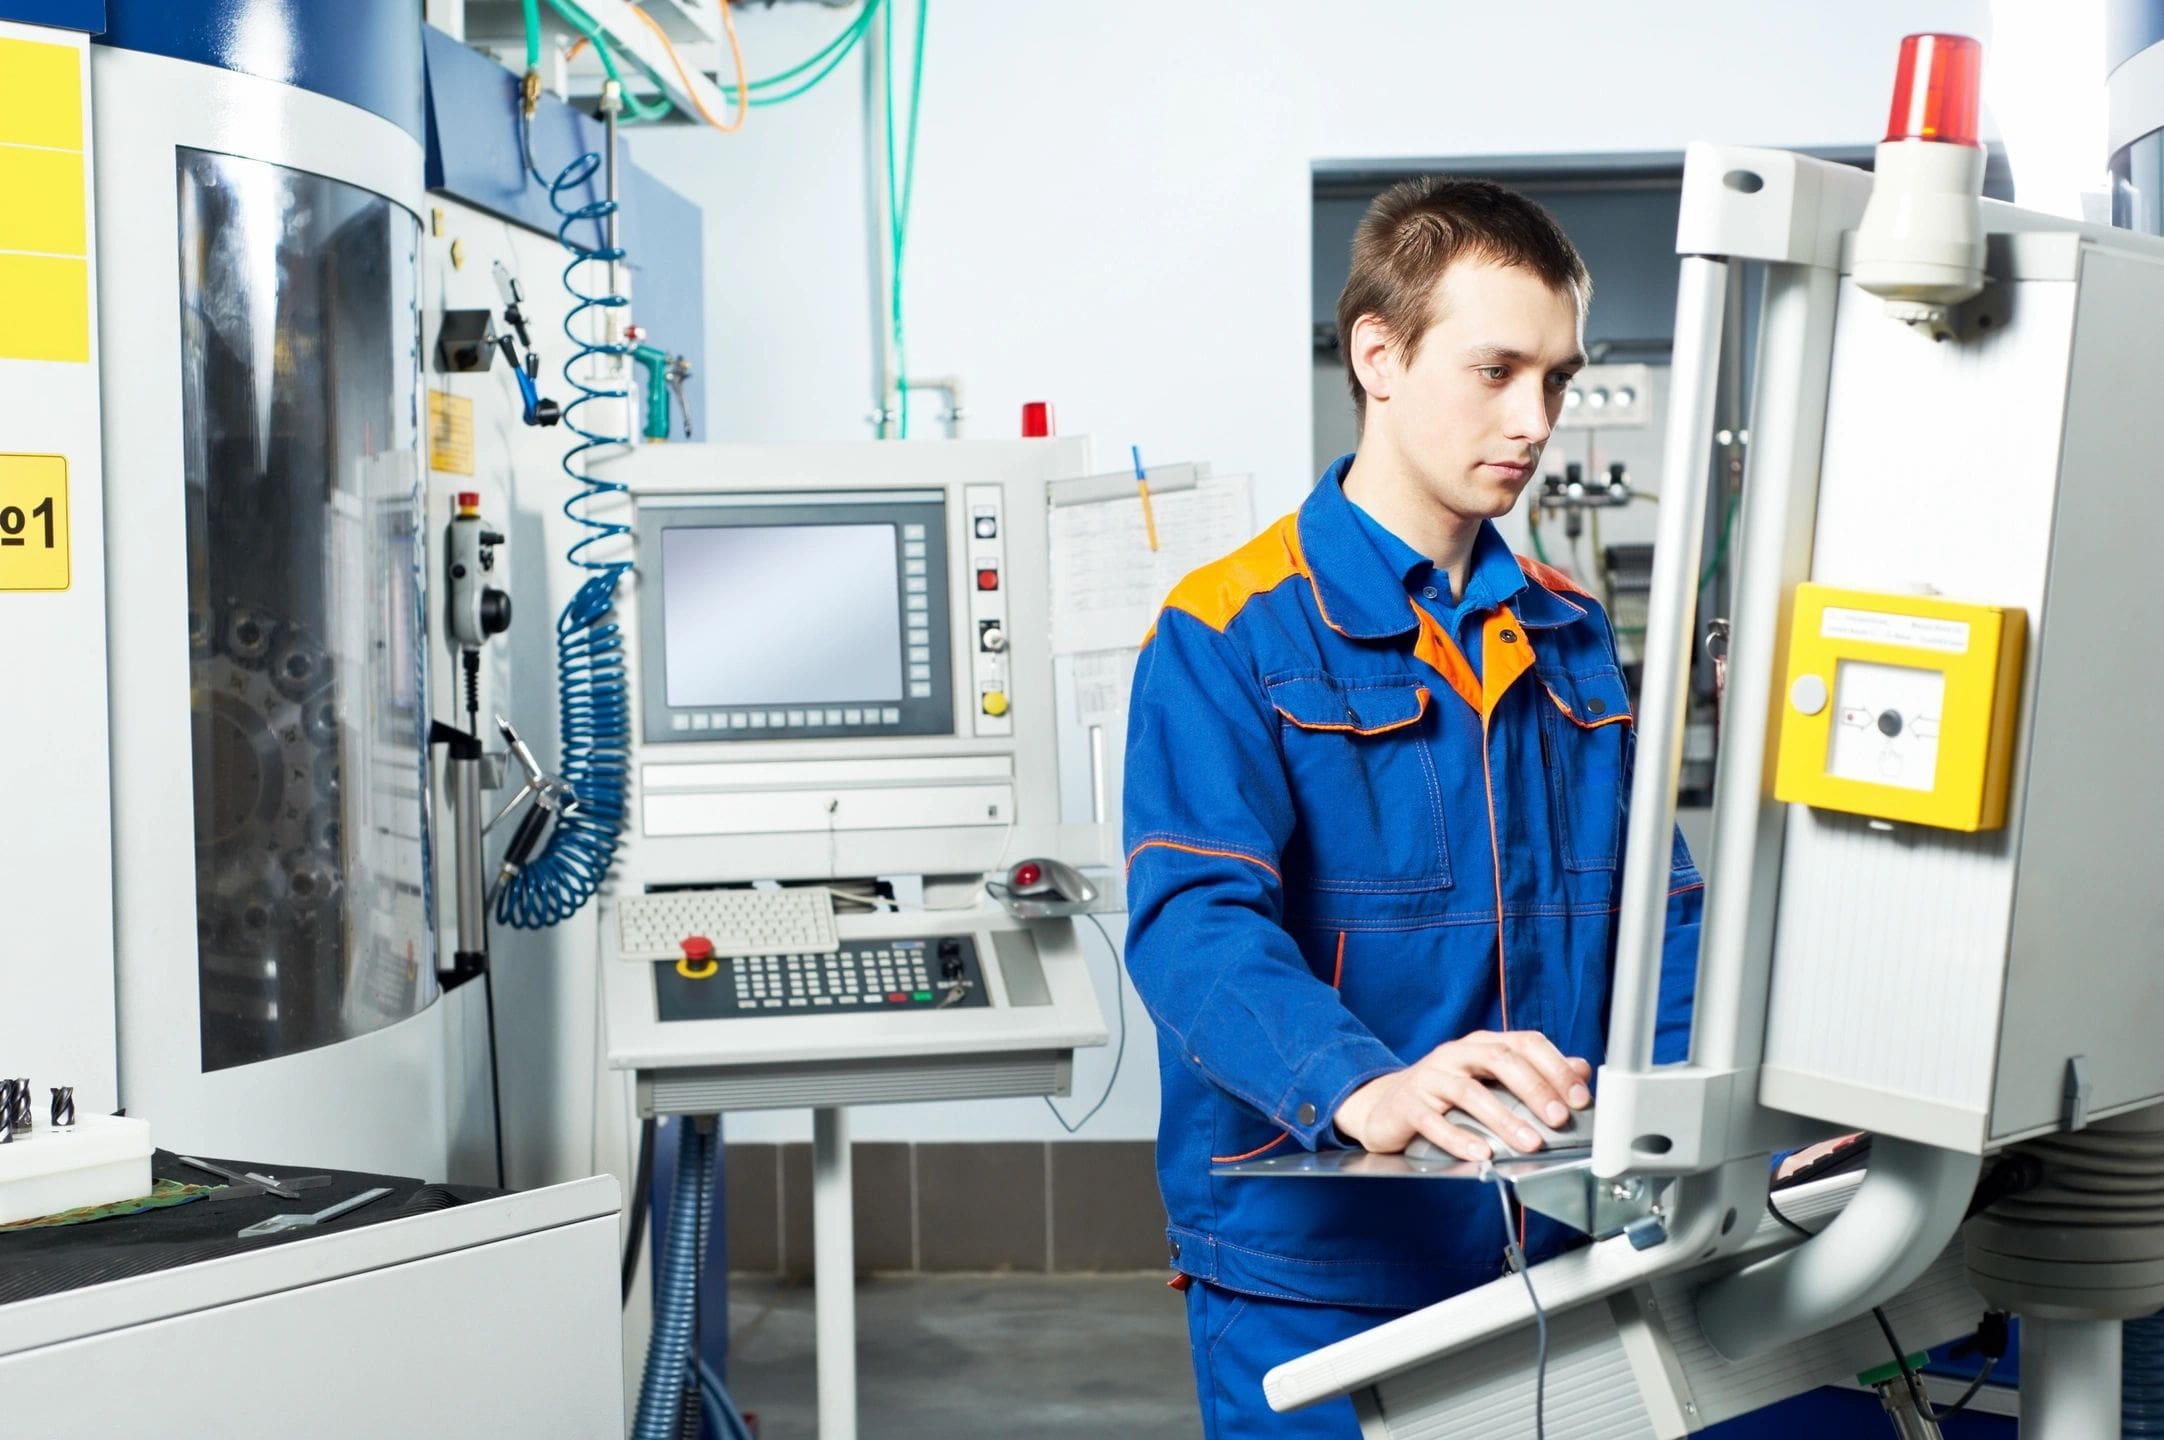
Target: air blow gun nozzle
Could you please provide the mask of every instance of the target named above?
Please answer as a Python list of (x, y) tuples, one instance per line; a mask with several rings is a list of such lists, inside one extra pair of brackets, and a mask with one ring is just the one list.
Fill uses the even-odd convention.
[(492, 272), (505, 308), (505, 319), (515, 330), (521, 347), (531, 352), (532, 342), (522, 310), (523, 293), (516, 278), (500, 260), (492, 263)]
[(524, 783), (513, 797), (484, 828), (491, 830), (523, 802), (533, 801), (516, 826), (499, 868), (498, 885), (506, 883), (519, 873), (539, 849), (553, 816), (570, 814), (577, 809), (577, 793), (565, 780), (547, 774), (512, 726), (501, 714), (495, 720), (510, 754), (524, 773)]

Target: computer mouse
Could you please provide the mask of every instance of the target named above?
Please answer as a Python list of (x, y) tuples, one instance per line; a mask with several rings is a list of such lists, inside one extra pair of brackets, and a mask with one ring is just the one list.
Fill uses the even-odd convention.
[[(1523, 1151), (1513, 1142), (1499, 1137), (1485, 1124), (1463, 1111), (1453, 1110), (1444, 1117), (1448, 1122), (1486, 1141), (1495, 1157), (1507, 1157), (1545, 1153), (1554, 1149), (1589, 1146), (1592, 1142), (1595, 1106), (1573, 1111), (1562, 1127), (1552, 1126), (1532, 1115), (1528, 1107), (1513, 1094), (1499, 1087), (1491, 1086), (1491, 1091), (1513, 1114), (1526, 1122), (1543, 1140), (1539, 1151)], [(1408, 1159), (1448, 1159), (1450, 1155), (1424, 1137), (1415, 1137), (1403, 1152)]]
[(1062, 861), (1047, 856), (1019, 860), (1007, 874), (1007, 887), (1015, 898), (1046, 899), (1078, 904), (1090, 902), (1097, 897), (1097, 890), (1078, 870)]

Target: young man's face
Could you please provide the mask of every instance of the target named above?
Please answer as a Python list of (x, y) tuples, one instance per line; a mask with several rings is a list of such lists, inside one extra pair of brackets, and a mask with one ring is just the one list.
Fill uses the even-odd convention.
[(1396, 453), (1405, 472), (1417, 478), (1425, 499), (1467, 519), (1496, 518), (1508, 512), (1534, 475), (1572, 377), (1583, 364), (1582, 323), (1575, 295), (1552, 287), (1530, 270), (1462, 259), (1447, 269), (1437, 286), (1435, 320), (1409, 357), (1400, 349), (1379, 360), (1385, 392), (1370, 386), (1362, 445), (1381, 445)]

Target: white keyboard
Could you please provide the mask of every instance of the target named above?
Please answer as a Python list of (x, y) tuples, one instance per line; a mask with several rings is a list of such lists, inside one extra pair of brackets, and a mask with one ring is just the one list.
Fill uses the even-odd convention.
[(718, 957), (827, 954), (840, 949), (831, 895), (823, 890), (807, 888), (767, 890), (748, 888), (666, 892), (624, 897), (617, 901), (620, 952), (623, 959), (660, 961), (682, 958), (682, 940), (701, 935), (712, 942)]

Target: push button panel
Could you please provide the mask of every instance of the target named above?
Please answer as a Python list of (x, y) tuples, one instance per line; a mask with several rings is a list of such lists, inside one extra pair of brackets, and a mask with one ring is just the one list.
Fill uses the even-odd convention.
[(995, 486), (967, 486), (964, 508), (970, 519), (965, 541), (974, 583), (968, 591), (970, 623), (963, 634), (973, 643), (968, 700), (972, 713), (972, 733), (978, 736), (1002, 736), (1014, 734), (1008, 650), (1012, 639), (1008, 623), (1007, 598), (1009, 587), (1002, 490)]
[(780, 955), (722, 958), (714, 974), (704, 979), (687, 978), (674, 963), (656, 963), (657, 1009), (661, 1021), (875, 1013), (990, 1006), (975, 942), (966, 935), (883, 941), (846, 941), (838, 953), (821, 955)]
[(1945, 706), (1946, 678), (1941, 671), (1847, 659), (1837, 661), (1834, 694), (1838, 715), (1830, 740), (1826, 772), (1834, 777), (1930, 792), (1937, 782), (1939, 720)]

